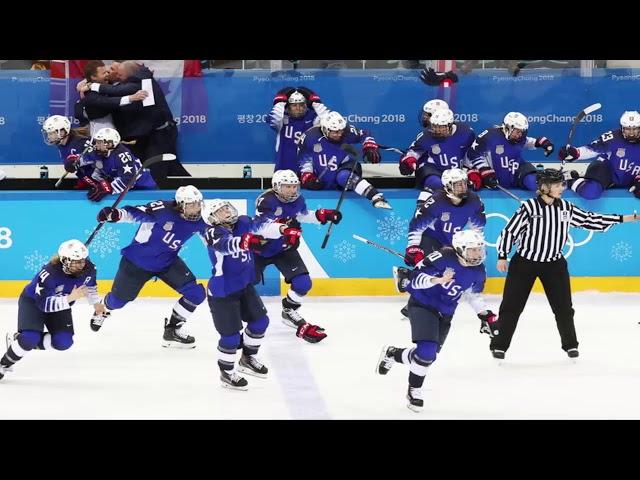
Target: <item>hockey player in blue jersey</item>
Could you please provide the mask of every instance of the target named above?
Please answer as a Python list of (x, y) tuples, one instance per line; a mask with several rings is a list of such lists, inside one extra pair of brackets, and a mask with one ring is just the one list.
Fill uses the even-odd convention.
[(603, 134), (589, 145), (576, 148), (570, 145), (561, 147), (559, 151), (559, 159), (570, 162), (580, 159), (589, 159), (600, 156), (590, 163), (584, 175), (580, 177), (575, 171), (570, 172), (574, 179), (570, 188), (585, 199), (596, 199), (601, 197), (603, 191), (608, 188), (622, 187), (626, 188), (634, 187), (633, 194), (636, 198), (640, 198), (640, 111), (625, 111), (620, 118), (620, 128)]
[(129, 181), (135, 176), (138, 177), (132, 189), (156, 189), (157, 186), (148, 169), (143, 169), (140, 160), (124, 145), (120, 143), (121, 139), (117, 130), (107, 127), (97, 131), (92, 139), (94, 150), (90, 156), (94, 163), (94, 169), (90, 177), (83, 177), (83, 180), (89, 184), (91, 188), (87, 196), (90, 200), (98, 202), (107, 195), (112, 194), (116, 195), (124, 191)]
[[(333, 111), (322, 116), (319, 127), (314, 127), (304, 133), (300, 138), (298, 154), (302, 187), (310, 190), (349, 189), (370, 200), (373, 206), (377, 208), (392, 209), (382, 194), (366, 180), (362, 178), (362, 165), (347, 151), (352, 147), (348, 145), (362, 142), (364, 158), (370, 163), (379, 163), (381, 159), (379, 148), (375, 140), (368, 131), (355, 128), (353, 125), (349, 125), (344, 117), (337, 112)], [(353, 166), (356, 161), (354, 173), (350, 175)]]
[(434, 112), (439, 109), (448, 109), (449, 105), (443, 100), (437, 99), (433, 99), (426, 102), (418, 113), (418, 119), (419, 123), (423, 129), (430, 128), (430, 119)]
[[(296, 335), (311, 343), (317, 343), (327, 336), (323, 328), (307, 323), (298, 311), (305, 295), (310, 291), (312, 284), (307, 267), (297, 250), (298, 244), (286, 244), (279, 240), (270, 240), (260, 252), (255, 254), (256, 284), (269, 264), (274, 264), (291, 287), (286, 297), (282, 299), (282, 317), (285, 324), (296, 329)], [(296, 174), (290, 170), (281, 170), (273, 174), (272, 189), (265, 191), (256, 201), (256, 219), (264, 223), (275, 222), (298, 226), (300, 222), (305, 223), (325, 224), (330, 221), (337, 225), (343, 217), (340, 211), (329, 209), (308, 210), (305, 201), (300, 192), (300, 183)]]
[[(265, 379), (269, 369), (256, 358), (269, 323), (266, 309), (253, 284), (255, 276), (254, 253), (261, 251), (268, 239), (281, 238), (282, 242), (293, 244), (299, 241), (301, 231), (283, 224), (270, 222), (266, 223), (254, 220), (245, 215), (239, 216), (235, 207), (228, 201), (217, 199), (206, 202), (202, 212), (202, 218), (211, 227), (206, 230), (205, 236), (212, 265), (212, 275), (208, 282), (207, 297), (215, 328), (221, 337), (218, 343), (218, 364), (221, 373), (220, 380), (223, 387), (240, 390), (248, 390), (248, 381), (236, 372), (236, 354), (238, 349), (243, 348), (238, 367), (239, 371)], [(243, 322), (247, 323), (243, 332)]]
[(89, 260), (87, 247), (80, 241), (73, 239), (62, 243), (58, 250), (58, 255), (53, 257), (49, 263), (45, 264), (34, 278), (23, 290), (18, 301), (18, 332), (12, 336), (7, 336), (9, 345), (7, 351), (0, 360), (0, 379), (20, 360), (30, 351), (36, 349), (41, 350), (45, 349), (68, 350), (73, 344), (74, 329), (71, 308), (79, 298), (84, 297), (94, 306), (96, 314), (104, 313), (104, 306), (100, 303), (97, 292), (96, 271), (94, 264)]
[(410, 175), (415, 172), (416, 178), (416, 187), (422, 190), (418, 200), (419, 206), (434, 191), (443, 188), (441, 178), (443, 171), (452, 168), (462, 168), (466, 163), (466, 153), (475, 138), (474, 132), (468, 125), (458, 122), (454, 123), (454, 114), (449, 108), (437, 108), (430, 117), (430, 125), (417, 135), (416, 140), (411, 144), (406, 153), (399, 161), (399, 167), (401, 175)]
[(203, 237), (207, 226), (201, 218), (203, 199), (201, 192), (192, 185), (177, 188), (174, 201), (161, 200), (152, 202), (146, 205), (130, 206), (115, 209), (108, 207), (101, 209), (96, 219), (101, 222), (141, 223), (131, 244), (121, 250), (122, 257), (110, 292), (105, 296), (104, 303), (108, 310), (105, 315), (94, 316), (91, 320), (91, 328), (95, 331), (99, 330), (110, 311), (119, 309), (135, 299), (144, 285), (155, 276), (182, 295), (174, 305), (170, 319), (165, 318), (163, 340), (163, 347), (195, 348), (195, 338), (183, 330), (186, 321), (199, 305), (204, 302), (206, 295), (204, 287), (196, 282), (196, 277), (180, 257), (179, 253), (184, 244), (196, 233)]
[(90, 176), (94, 169), (93, 164), (93, 160), (90, 160), (88, 154), (81, 158), (81, 154), (85, 149), (89, 148), (88, 153), (93, 150), (92, 143), (89, 138), (80, 134), (77, 130), (71, 129), (71, 123), (68, 118), (60, 115), (52, 115), (46, 119), (43, 124), (42, 131), (44, 142), (48, 145), (53, 145), (57, 146), (62, 161), (67, 172), (76, 174), (79, 180), (76, 188), (90, 188), (95, 182)]
[(483, 263), (485, 256), (485, 242), (481, 232), (474, 230), (465, 230), (454, 233), (452, 240), (452, 247), (445, 247), (431, 253), (411, 271), (407, 269), (395, 267), (393, 273), (398, 291), (410, 293), (409, 308), (412, 342), (416, 344), (414, 348), (402, 348), (391, 346), (383, 347), (375, 371), (381, 375), (386, 375), (395, 362), (409, 365), (408, 408), (417, 412), (421, 411), (424, 403), (421, 389), (429, 367), (433, 364), (448, 335), (453, 317), (463, 293), (476, 312), (481, 322), (481, 330), (496, 334), (497, 317), (487, 306), (481, 294), (484, 288), (486, 273)]
[[(486, 224), (484, 204), (476, 193), (468, 191), (468, 181), (466, 173), (458, 167), (443, 171), (442, 178), (444, 190), (438, 190), (432, 195), (418, 208), (409, 224), (408, 243), (405, 253), (405, 263), (409, 266), (414, 266), (423, 260), (426, 255), (443, 247), (452, 245), (453, 235), (468, 225), (472, 229), (482, 231)], [(405, 306), (401, 312), (404, 316), (408, 318), (408, 310)]]
[(299, 87), (295, 89), (291, 87), (285, 87), (278, 92), (274, 99), (274, 105), (268, 117), (269, 125), (276, 133), (275, 150), (276, 154), (274, 171), (285, 170), (291, 170), (297, 173), (299, 169), (297, 158), (297, 143), (302, 134), (310, 128), (319, 125), (320, 117), (329, 111), (321, 101), (318, 95), (306, 87)]
[(498, 184), (505, 188), (521, 188), (533, 191), (537, 190), (535, 166), (522, 158), (522, 150), (527, 149), (532, 150), (536, 148), (544, 149), (544, 155), (549, 156), (554, 150), (554, 145), (545, 137), (534, 138), (527, 136), (529, 126), (527, 118), (520, 112), (508, 112), (505, 117), (501, 126), (496, 126), (486, 130), (479, 134), (466, 155), (474, 168), (468, 172), (469, 179), (472, 183), (475, 190), (480, 190), (483, 186), (494, 190)]

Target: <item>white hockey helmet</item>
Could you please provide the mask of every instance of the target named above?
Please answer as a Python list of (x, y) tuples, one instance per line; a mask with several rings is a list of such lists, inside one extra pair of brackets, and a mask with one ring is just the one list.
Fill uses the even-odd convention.
[(445, 108), (449, 108), (448, 104), (444, 101), (439, 99), (433, 99), (428, 101), (424, 104), (422, 108), (421, 119), (421, 123), (424, 128), (427, 128), (430, 124), (430, 119), (433, 114), (436, 110)]
[(106, 127), (100, 129), (94, 134), (92, 138), (92, 142), (97, 152), (107, 153), (117, 147), (121, 140), (120, 134), (113, 128)]
[[(522, 137), (526, 137), (529, 126), (527, 118), (521, 112), (509, 112), (504, 116), (502, 128), (506, 139), (512, 143), (517, 143)], [(514, 138), (511, 137), (515, 130), (522, 132)]]
[(448, 108), (443, 108), (435, 111), (430, 119), (430, 130), (435, 137), (446, 137), (452, 134), (454, 121), (454, 113)]
[[(332, 111), (322, 116), (320, 122), (321, 130), (324, 136), (329, 140), (335, 142), (341, 141), (347, 126), (347, 121), (341, 114), (335, 111)], [(330, 134), (334, 132), (334, 136)]]
[(42, 131), (44, 142), (48, 145), (56, 145), (67, 136), (69, 135), (71, 128), (71, 122), (67, 117), (59, 115), (52, 115), (45, 120), (43, 124)]
[(201, 213), (203, 205), (203, 195), (197, 188), (191, 185), (183, 186), (178, 188), (175, 194), (175, 201), (181, 215), (185, 220), (192, 221), (198, 221), (201, 217)]
[(294, 91), (289, 97), (287, 103), (287, 111), (290, 116), (294, 118), (301, 118), (306, 114), (307, 110), (307, 106), (306, 99), (303, 94), (298, 91)]
[(625, 111), (622, 115), (620, 119), (620, 124), (623, 137), (626, 140), (633, 143), (640, 141), (640, 113), (637, 111)]
[[(298, 199), (300, 195), (300, 182), (298, 176), (291, 170), (278, 170), (273, 174), (272, 181), (272, 188), (278, 198), (282, 201), (287, 203), (292, 202)], [(293, 186), (296, 188), (291, 188), (285, 189), (284, 186)]]
[(468, 194), (468, 178), (466, 173), (462, 170), (458, 168), (452, 168), (444, 171), (442, 174), (441, 179), (446, 195), (451, 198), (461, 200), (466, 198)]
[(469, 229), (471, 230), (462, 230), (454, 233), (452, 240), (452, 245), (457, 255), (465, 261), (468, 266), (477, 266), (482, 264), (486, 257), (485, 241), (482, 233), (478, 230)]
[(297, 91), (294, 91), (289, 97), (287, 103), (291, 104), (302, 103), (306, 104), (306, 99), (303, 94)]
[(65, 274), (72, 275), (79, 273), (84, 269), (89, 252), (87, 247), (80, 241), (76, 239), (72, 239), (64, 242), (58, 247), (58, 255), (62, 264), (63, 271)]
[(202, 209), (201, 215), (203, 219), (207, 224), (212, 226), (217, 225), (232, 225), (236, 223), (238, 218), (238, 211), (229, 201), (221, 199), (206, 200)]

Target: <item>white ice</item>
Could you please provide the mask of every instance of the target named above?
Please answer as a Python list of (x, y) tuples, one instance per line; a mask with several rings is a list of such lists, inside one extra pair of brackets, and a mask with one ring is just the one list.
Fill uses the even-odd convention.
[[(160, 347), (164, 320), (176, 299), (140, 298), (114, 314), (97, 334), (89, 329), (90, 307), (82, 300), (74, 307), (75, 345), (68, 351), (31, 351), (0, 382), (0, 418), (9, 419), (640, 419), (640, 327), (637, 314), (640, 297), (635, 294), (600, 294), (591, 292), (574, 294), (580, 356), (574, 363), (561, 349), (554, 318), (543, 294), (532, 294), (502, 366), (488, 353), (489, 336), (478, 333), (479, 321), (467, 303), (459, 306), (449, 337), (435, 364), (430, 368), (424, 386), (425, 409), (417, 414), (406, 408), (408, 367), (396, 363), (386, 377), (374, 373), (382, 345), (411, 346), (409, 323), (400, 319), (399, 310), (407, 297), (316, 297), (307, 299), (300, 313), (310, 322), (325, 327), (329, 337), (315, 346), (295, 337), (294, 330), (280, 323), (280, 298), (265, 297), (271, 321), (259, 358), (270, 368), (268, 379), (247, 376), (250, 390), (243, 392), (221, 388), (216, 360), (217, 336), (206, 304), (201, 305), (189, 321), (189, 329), (198, 341), (194, 350), (174, 350)], [(4, 298), (0, 302), (0, 332), (16, 330), (17, 301)], [(492, 307), (497, 311), (500, 296), (487, 296)]]

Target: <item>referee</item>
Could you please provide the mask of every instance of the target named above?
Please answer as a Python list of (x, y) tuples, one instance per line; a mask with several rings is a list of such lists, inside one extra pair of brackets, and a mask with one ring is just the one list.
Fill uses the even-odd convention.
[(524, 308), (536, 278), (540, 278), (546, 295), (555, 317), (561, 340), (561, 348), (572, 358), (578, 357), (578, 343), (574, 323), (569, 274), (566, 261), (561, 251), (567, 240), (569, 227), (579, 227), (590, 230), (605, 231), (615, 224), (637, 220), (635, 215), (607, 215), (585, 211), (561, 198), (565, 185), (562, 171), (554, 169), (546, 169), (537, 173), (537, 197), (524, 201), (502, 231), (497, 244), (498, 255), (497, 268), (499, 272), (507, 272), (507, 257), (514, 243), (518, 243), (518, 248), (509, 265), (501, 304), (499, 309), (498, 330), (492, 336), (490, 348), (494, 358), (503, 359), (512, 339), (519, 318)]

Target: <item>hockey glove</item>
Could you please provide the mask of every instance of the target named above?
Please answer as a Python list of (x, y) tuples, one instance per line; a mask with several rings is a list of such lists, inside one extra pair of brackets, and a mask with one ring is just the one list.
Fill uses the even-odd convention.
[(310, 105), (315, 102), (321, 103), (321, 100), (319, 96), (314, 92), (306, 87), (302, 86), (301, 86), (297, 88), (298, 91), (303, 94), (309, 105)]
[(482, 185), (487, 188), (492, 189), (497, 188), (498, 183), (496, 175), (494, 170), (489, 167), (481, 167), (479, 170), (482, 180)]
[(262, 248), (266, 241), (263, 236), (250, 233), (246, 233), (241, 236), (240, 247), (243, 250), (250, 250), (254, 252), (261, 252)]
[(316, 325), (313, 325), (305, 322), (297, 328), (296, 336), (305, 340), (310, 343), (317, 343), (324, 339), (327, 335), (324, 333), (324, 329)]
[(78, 169), (79, 162), (80, 158), (80, 155), (74, 154), (67, 156), (64, 162), (64, 166), (65, 170), (69, 173), (75, 173)]
[(457, 75), (452, 71), (445, 72), (441, 73), (435, 72), (434, 68), (424, 68), (420, 74), (420, 78), (422, 82), (430, 86), (440, 86), (443, 82), (448, 80), (451, 83), (457, 83), (458, 79)]
[(286, 247), (297, 248), (300, 243), (300, 239), (302, 231), (298, 228), (290, 227), (285, 229), (282, 233), (282, 235), (285, 241), (284, 246)]
[(565, 161), (571, 162), (576, 160), (580, 157), (580, 153), (578, 149), (570, 145), (562, 146), (559, 151), (558, 155), (560, 160)]
[(543, 148), (545, 157), (547, 157), (553, 153), (554, 149), (554, 145), (545, 137), (539, 137), (535, 142), (535, 147), (538, 148)]
[(400, 160), (399, 167), (400, 173), (405, 176), (411, 175), (416, 171), (417, 159), (411, 156), (405, 156)]
[(119, 209), (110, 207), (103, 207), (99, 212), (96, 219), (100, 222), (109, 222), (114, 223), (119, 221), (122, 217), (122, 213)]
[(480, 333), (486, 333), (492, 338), (498, 335), (499, 333), (497, 320), (498, 320), (497, 316), (490, 310), (487, 310), (487, 313), (483, 314), (482, 313), (478, 314), (478, 317), (481, 321), (480, 329)]
[(473, 189), (473, 190), (478, 191), (482, 188), (482, 177), (479, 171), (475, 169), (472, 169), (467, 172), (467, 177), (470, 184)]
[[(111, 185), (105, 180), (100, 180), (96, 185), (96, 186), (91, 188), (88, 193), (87, 196), (89, 200), (97, 202), (106, 196), (112, 193)], [(83, 177), (83, 180), (87, 181), (85, 179), (89, 177)]]
[(410, 246), (406, 248), (404, 260), (406, 265), (413, 267), (420, 262), (425, 258), (425, 253), (423, 249), (418, 246)]
[(315, 215), (318, 220), (323, 225), (330, 221), (335, 224), (339, 224), (342, 218), (342, 214), (339, 210), (325, 209), (319, 209), (315, 211)]
[(322, 190), (322, 183), (318, 179), (316, 175), (312, 172), (306, 172), (302, 173), (301, 180), (302, 187), (311, 190)]
[(363, 144), (363, 154), (367, 162), (375, 164), (380, 163), (381, 157), (379, 150), (379, 146), (372, 137), (367, 137)]
[(289, 97), (295, 90), (293, 87), (285, 87), (279, 91), (278, 92), (274, 98), (273, 103), (275, 105), (278, 103), (283, 102), (287, 102)]

